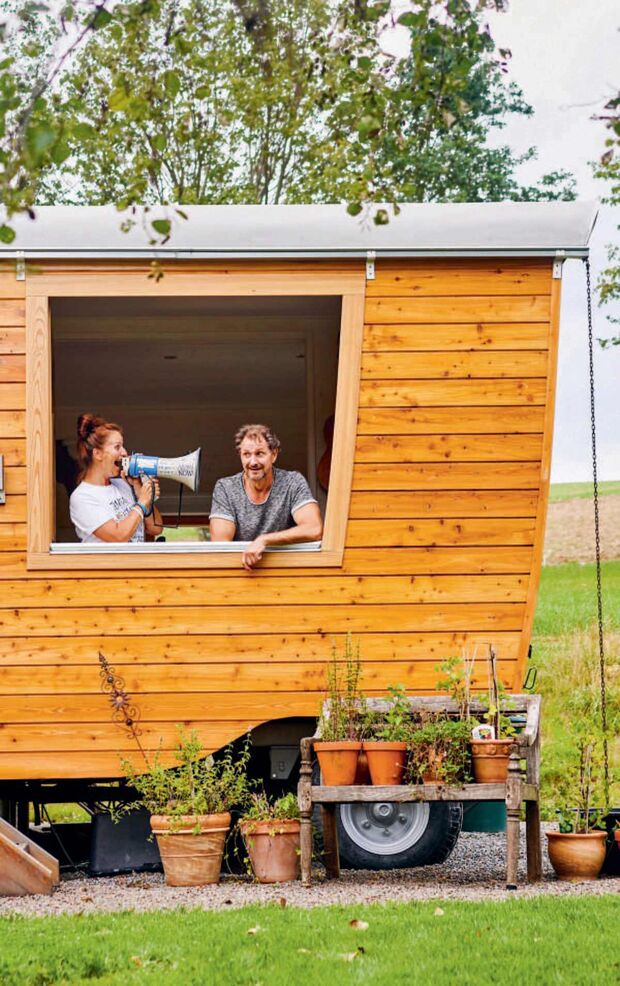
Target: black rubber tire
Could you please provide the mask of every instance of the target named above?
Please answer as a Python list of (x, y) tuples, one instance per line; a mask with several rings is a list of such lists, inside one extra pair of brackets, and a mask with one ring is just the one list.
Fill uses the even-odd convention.
[(337, 808), (340, 855), (342, 868), (381, 870), (415, 867), (444, 862), (453, 850), (460, 832), (463, 818), (463, 807), (461, 803), (453, 802), (444, 803), (434, 802), (429, 805), (430, 810), (427, 826), (417, 841), (404, 851), (389, 855), (371, 852), (356, 843), (343, 826), (340, 816), (341, 806)]

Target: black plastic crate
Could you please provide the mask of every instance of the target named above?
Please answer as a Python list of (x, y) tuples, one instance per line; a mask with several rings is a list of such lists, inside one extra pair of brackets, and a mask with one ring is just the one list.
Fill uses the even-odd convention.
[(162, 869), (160, 856), (156, 840), (151, 835), (149, 813), (143, 810), (136, 810), (122, 817), (115, 823), (109, 813), (97, 813), (92, 817), (89, 873), (95, 876), (110, 875), (126, 872), (158, 871)]

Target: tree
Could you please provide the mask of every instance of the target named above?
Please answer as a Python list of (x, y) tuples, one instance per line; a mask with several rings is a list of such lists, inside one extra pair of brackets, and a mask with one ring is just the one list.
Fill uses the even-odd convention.
[[(602, 200), (605, 204), (620, 205), (620, 92), (606, 104), (605, 113), (598, 118), (605, 122), (608, 132), (605, 143), (606, 149), (595, 167), (595, 176), (610, 183), (609, 192)], [(620, 247), (612, 244), (608, 249), (608, 267), (602, 272), (598, 285), (599, 295), (602, 305), (620, 301)], [(598, 339), (603, 348), (613, 345), (620, 345), (620, 334), (608, 338)], [(609, 321), (615, 324), (620, 324), (620, 316), (608, 316)]]
[[(378, 202), (574, 197), (569, 175), (557, 172), (530, 189), (520, 186), (514, 173), (521, 160), (508, 147), (488, 148), (487, 131), (502, 124), (506, 112), (531, 113), (519, 90), (504, 81), (506, 52), (498, 52), (482, 19), (485, 7), (501, 7), (504, 0), (483, 0), (474, 6), (466, 0), (418, 0), (396, 19), (387, 0), (136, 0), (125, 4), (67, 4), (59, 16), (46, 4), (21, 4), (21, 29), (12, 35), (11, 57), (0, 65), (0, 118), (6, 124), (0, 134), (0, 192), (9, 213), (43, 202), (116, 202), (120, 207), (143, 203), (343, 201), (353, 215)], [(411, 40), (408, 58), (397, 59), (384, 50), (385, 28), (397, 22)], [(168, 236), (170, 220), (152, 219), (154, 234)], [(375, 222), (388, 221), (387, 211), (376, 207)], [(56, 52), (61, 38), (66, 52), (60, 66)]]

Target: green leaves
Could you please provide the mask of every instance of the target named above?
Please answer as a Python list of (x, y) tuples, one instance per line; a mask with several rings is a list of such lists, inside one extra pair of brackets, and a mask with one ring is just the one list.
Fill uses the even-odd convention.
[(169, 236), (171, 229), (171, 221), (164, 219), (156, 219), (151, 222), (152, 227), (157, 233), (163, 236)]
[(29, 152), (35, 163), (40, 162), (55, 141), (56, 137), (55, 132), (50, 123), (44, 122), (34, 124), (27, 130), (26, 141)]
[(10, 244), (15, 240), (16, 234), (14, 230), (9, 226), (3, 223), (0, 227), (0, 241), (6, 244)]
[(172, 70), (169, 70), (164, 73), (163, 80), (166, 93), (173, 98), (178, 94), (181, 88), (181, 81), (177, 73)]

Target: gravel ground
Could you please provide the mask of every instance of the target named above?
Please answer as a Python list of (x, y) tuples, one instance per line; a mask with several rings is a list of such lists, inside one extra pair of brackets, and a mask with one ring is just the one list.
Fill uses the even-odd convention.
[[(313, 907), (334, 904), (350, 905), (432, 899), (480, 901), (530, 898), (542, 895), (566, 896), (620, 894), (620, 878), (603, 878), (597, 881), (572, 884), (556, 881), (545, 853), (543, 882), (536, 885), (522, 884), (517, 891), (507, 892), (504, 885), (505, 834), (462, 833), (454, 853), (445, 864), (420, 868), (380, 872), (362, 871), (344, 871), (339, 881), (325, 881), (319, 871), (311, 889), (303, 889), (299, 883), (267, 886), (254, 883), (247, 877), (224, 877), (220, 885), (200, 888), (175, 888), (164, 886), (162, 874), (133, 874), (107, 878), (88, 878), (76, 873), (64, 875), (60, 886), (51, 897), (3, 898), (0, 902), (0, 915), (44, 916), (62, 914), (88, 914), (98, 912), (163, 910), (181, 907), (215, 910), (237, 908), (256, 903), (277, 903), (283, 906)], [(525, 880), (525, 860), (522, 852), (521, 879)]]

